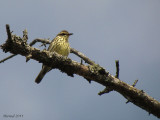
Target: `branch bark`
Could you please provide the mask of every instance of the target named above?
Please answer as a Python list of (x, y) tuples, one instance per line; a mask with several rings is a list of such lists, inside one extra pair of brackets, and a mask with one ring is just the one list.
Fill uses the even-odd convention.
[(73, 77), (74, 74), (80, 75), (89, 81), (94, 81), (106, 87), (107, 88), (103, 91), (103, 95), (104, 93), (108, 93), (111, 91), (116, 91), (126, 98), (129, 101), (152, 114), (160, 118), (160, 102), (159, 102), (150, 96), (142, 90), (140, 90), (131, 85), (128, 84), (124, 82), (112, 75), (107, 72), (104, 68), (97, 64), (93, 63), (93, 61), (89, 60), (90, 65), (85, 65), (72, 60), (69, 58), (60, 55), (54, 52), (50, 52), (45, 50), (42, 51), (36, 48), (32, 47), (25, 42), (19, 37), (15, 35), (11, 35), (11, 33), (9, 29), (9, 26), (6, 26), (8, 37), (9, 38), (5, 41), (7, 42), (2, 45), (1, 46), (1, 50), (2, 48), (4, 52), (9, 52), (13, 54), (19, 54), (25, 57), (30, 56), (30, 59), (33, 59), (48, 66), (53, 68), (54, 69), (58, 69), (63, 72)]

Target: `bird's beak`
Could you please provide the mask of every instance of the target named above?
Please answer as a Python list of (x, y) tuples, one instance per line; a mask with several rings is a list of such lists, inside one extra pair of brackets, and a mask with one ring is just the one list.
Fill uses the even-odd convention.
[(73, 35), (73, 33), (69, 33), (69, 37), (71, 35)]

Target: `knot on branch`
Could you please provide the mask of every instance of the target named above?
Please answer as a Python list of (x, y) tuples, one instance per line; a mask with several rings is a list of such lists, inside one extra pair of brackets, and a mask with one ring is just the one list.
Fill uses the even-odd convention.
[(109, 72), (106, 72), (105, 69), (98, 64), (93, 64), (95, 65), (89, 65), (88, 67), (91, 73), (91, 74), (95, 75), (99, 75), (100, 73), (100, 75), (104, 75), (108, 76)]
[[(106, 72), (106, 70), (98, 64), (94, 64), (92, 65), (88, 65), (88, 68), (90, 73), (92, 77), (99, 76), (98, 80), (99, 79), (102, 80), (106, 80), (106, 78), (109, 74), (109, 72)], [(90, 79), (86, 79), (90, 82), (88, 83), (91, 83), (91, 80)]]

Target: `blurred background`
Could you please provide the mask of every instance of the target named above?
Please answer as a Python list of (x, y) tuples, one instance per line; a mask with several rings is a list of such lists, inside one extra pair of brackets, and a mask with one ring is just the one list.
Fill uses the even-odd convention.
[[(13, 33), (22, 36), (22, 31), (26, 28), (28, 31), (29, 43), (36, 38), (50, 38), (51, 41), (61, 30), (67, 30), (74, 33), (69, 40), (71, 47), (80, 51), (91, 59), (105, 68), (112, 74), (115, 75), (115, 60), (120, 60), (120, 79), (128, 84), (132, 84), (137, 79), (139, 80), (136, 86), (137, 89), (143, 90), (160, 102), (160, 69), (160, 17), (160, 0), (76, 0), (13, 0), (0, 0), (0, 44), (4, 43), (7, 37), (5, 26), (8, 23)], [(90, 84), (83, 78), (76, 75), (72, 78), (63, 73), (58, 70), (52, 70), (46, 75), (40, 84), (36, 84), (34, 81), (41, 69), (41, 63), (31, 60), (26, 63), (25, 58), (19, 55), (0, 64), (0, 119), (2, 120), (7, 118), (3, 115), (14, 115), (12, 114), (24, 115), (18, 119), (29, 120), (42, 120), (46, 119), (63, 120), (104, 120), (108, 119), (120, 120), (124, 119), (133, 120), (137, 119), (150, 120), (159, 120), (154, 116), (149, 114), (145, 111), (131, 103), (126, 104), (126, 99), (117, 92), (113, 92), (100, 96), (97, 93), (105, 88), (94, 81)], [(0, 49), (0, 60), (10, 55), (10, 53), (5, 53)], [(70, 53), (69, 57), (74, 60), (80, 62), (81, 59)], [(39, 48), (40, 43), (33, 46)], [(40, 48), (42, 51), (43, 47)]]

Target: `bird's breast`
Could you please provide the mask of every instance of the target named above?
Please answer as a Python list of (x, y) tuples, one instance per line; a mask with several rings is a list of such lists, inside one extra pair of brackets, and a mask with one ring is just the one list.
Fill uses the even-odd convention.
[(59, 54), (63, 55), (64, 56), (68, 56), (70, 52), (70, 46), (68, 42), (61, 40), (63, 41), (59, 41), (54, 47), (54, 51), (58, 53)]

